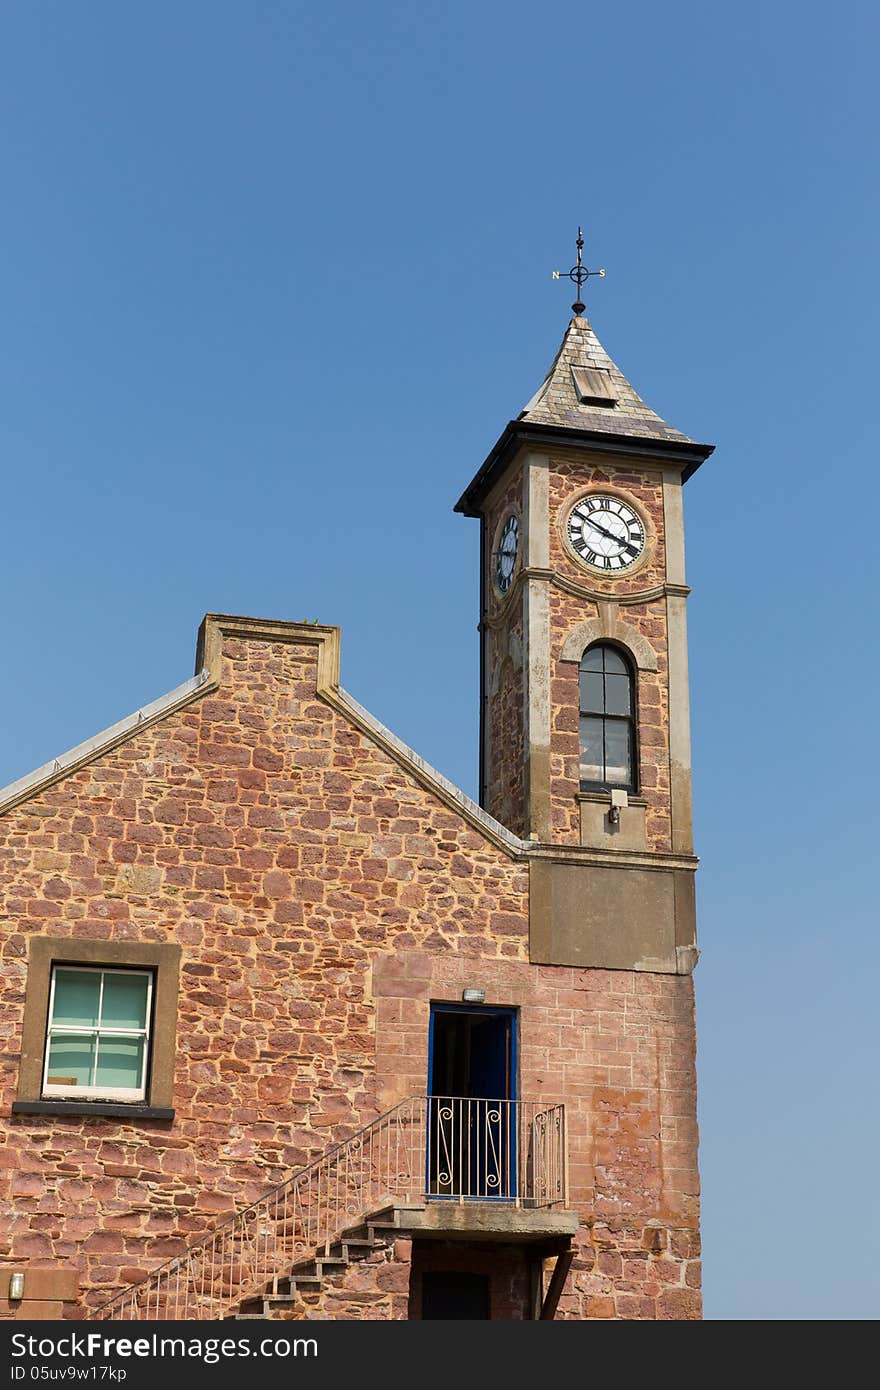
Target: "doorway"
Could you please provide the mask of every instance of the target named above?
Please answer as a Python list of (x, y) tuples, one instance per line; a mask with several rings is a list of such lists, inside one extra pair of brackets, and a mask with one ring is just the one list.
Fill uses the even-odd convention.
[(422, 1320), (442, 1319), (459, 1320), (489, 1320), (490, 1314), (489, 1280), (487, 1275), (467, 1272), (437, 1271), (426, 1271), (422, 1277)]
[(433, 1197), (463, 1200), (515, 1200), (517, 1193), (516, 1015), (513, 1009), (437, 1004), (431, 1008), (428, 1083), (427, 1192)]

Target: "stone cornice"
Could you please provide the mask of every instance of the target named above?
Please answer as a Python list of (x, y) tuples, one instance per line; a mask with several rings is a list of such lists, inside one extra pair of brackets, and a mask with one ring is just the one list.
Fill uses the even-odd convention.
[(519, 569), (508, 594), (495, 613), (486, 617), (480, 627), (494, 630), (505, 623), (510, 609), (525, 583), (532, 579), (548, 583), (565, 592), (584, 601), (600, 604), (609, 602), (622, 606), (629, 606), (657, 602), (668, 596), (687, 597), (691, 591), (688, 585), (665, 582), (633, 593), (597, 590), (561, 575), (556, 570), (531, 567), (524, 567)]
[(469, 516), (479, 516), (487, 492), (491, 490), (511, 459), (523, 447), (544, 448), (550, 451), (560, 448), (576, 449), (638, 457), (657, 466), (679, 465), (684, 483), (714, 450), (714, 446), (698, 444), (681, 436), (677, 439), (654, 438), (629, 434), (533, 423), (520, 419), (508, 423), (475, 476), (455, 505), (454, 510)]
[(560, 863), (577, 864), (617, 868), (635, 868), (667, 872), (679, 870), (695, 872), (699, 864), (697, 856), (647, 851), (604, 850), (572, 844), (562, 844), (538, 842), (525, 842), (526, 855), (529, 860), (547, 860)]
[(688, 586), (664, 583), (634, 592), (624, 592), (611, 589), (602, 591), (577, 582), (552, 570), (532, 570), (524, 572), (526, 576), (545, 580), (568, 594), (593, 603), (613, 602), (622, 606), (649, 603), (663, 599), (670, 593), (686, 596), (691, 592)]

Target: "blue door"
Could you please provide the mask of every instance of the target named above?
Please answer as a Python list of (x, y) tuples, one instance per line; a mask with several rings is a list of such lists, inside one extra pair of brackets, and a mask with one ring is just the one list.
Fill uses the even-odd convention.
[(427, 1191), (432, 1196), (463, 1200), (515, 1200), (517, 1195), (516, 1020), (514, 1009), (439, 1004), (432, 1006), (429, 1047), (427, 1165)]

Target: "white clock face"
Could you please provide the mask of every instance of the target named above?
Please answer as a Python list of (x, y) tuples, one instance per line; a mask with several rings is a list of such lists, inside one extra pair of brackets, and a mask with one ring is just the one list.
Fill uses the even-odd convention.
[(512, 513), (506, 520), (501, 531), (495, 556), (494, 576), (497, 589), (502, 595), (507, 593), (511, 584), (518, 551), (519, 533), (519, 520)]
[(569, 516), (567, 524), (568, 540), (576, 555), (592, 569), (605, 574), (614, 574), (631, 568), (643, 555), (647, 539), (644, 523), (636, 512), (618, 497), (597, 492), (589, 494), (576, 504)]

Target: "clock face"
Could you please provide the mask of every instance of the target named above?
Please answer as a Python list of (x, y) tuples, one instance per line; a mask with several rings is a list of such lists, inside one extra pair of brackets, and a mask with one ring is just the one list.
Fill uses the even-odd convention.
[(635, 510), (616, 496), (596, 492), (589, 494), (576, 504), (570, 513), (567, 524), (568, 540), (576, 555), (589, 567), (604, 574), (618, 573), (632, 567), (643, 555), (647, 539), (645, 525)]
[(518, 551), (519, 535), (519, 520), (512, 514), (507, 517), (501, 530), (495, 557), (494, 576), (497, 589), (502, 595), (507, 593), (511, 584)]

